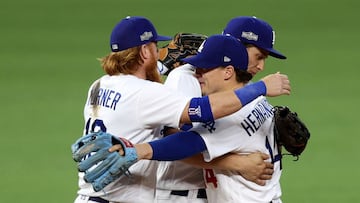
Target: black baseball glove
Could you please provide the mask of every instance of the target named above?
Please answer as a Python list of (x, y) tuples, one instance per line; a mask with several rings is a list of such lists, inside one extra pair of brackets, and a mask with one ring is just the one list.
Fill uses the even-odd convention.
[(163, 74), (167, 75), (170, 71), (183, 63), (179, 60), (189, 56), (196, 55), (200, 46), (207, 37), (207, 36), (201, 34), (191, 33), (177, 33), (174, 37), (172, 41), (170, 41), (170, 43), (159, 49), (159, 59), (169, 70), (165, 73)]
[(274, 106), (274, 119), (275, 121), (274, 132), (277, 142), (279, 146), (283, 146), (290, 154), (298, 158), (299, 156), (304, 150), (310, 137), (310, 133), (308, 129), (305, 124), (301, 121), (296, 112), (292, 112), (288, 107), (284, 106)]

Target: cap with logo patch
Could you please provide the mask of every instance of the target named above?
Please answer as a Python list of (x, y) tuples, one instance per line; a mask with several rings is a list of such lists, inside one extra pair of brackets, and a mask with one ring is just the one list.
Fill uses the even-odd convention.
[(240, 16), (234, 18), (229, 21), (223, 32), (223, 34), (227, 35), (231, 35), (241, 40), (242, 42), (255, 45), (256, 46), (269, 52), (269, 56), (270, 55), (276, 58), (283, 59), (287, 58), (281, 53), (273, 48), (275, 41), (275, 32), (271, 26), (266, 22), (262, 20), (255, 17), (245, 16)]
[(111, 34), (110, 41), (110, 47), (113, 52), (117, 52), (151, 42), (163, 41), (167, 41), (172, 39), (171, 37), (163, 36), (158, 35), (156, 30), (151, 21), (144, 17), (138, 16), (134, 16), (132, 17), (128, 16), (120, 21), (114, 28)]
[(245, 46), (237, 39), (231, 36), (223, 35), (212, 35), (206, 40), (201, 45), (198, 50), (198, 54), (194, 56), (182, 59), (181, 60), (194, 66), (198, 68), (212, 68), (223, 67), (231, 65), (238, 69), (247, 70), (248, 64), (248, 54)]

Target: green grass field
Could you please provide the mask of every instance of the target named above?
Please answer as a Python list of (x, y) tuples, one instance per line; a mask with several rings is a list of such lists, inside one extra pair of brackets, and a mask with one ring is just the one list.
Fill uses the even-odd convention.
[(360, 71), (359, 50), (360, 44), (357, 40), (360, 35), (359, 14), (360, 3), (356, 0), (331, 1), (325, 0), (288, 1), (284, 0), (271, 1), (231, 0), (226, 1), (204, 0), (193, 1), (189, 0), (178, 1), (144, 0), (123, 1), (119, 0), (95, 1), (66, 0), (53, 2), (43, 0), (23, 1), (2, 1), (0, 8), (0, 71), (1, 103), (0, 190), (0, 202), (32, 202), (65, 203), (72, 202), (76, 196), (77, 184), (77, 175), (75, 165), (71, 158), (70, 146), (82, 133), (83, 122), (82, 110), (88, 86), (95, 79), (101, 75), (102, 71), (96, 58), (106, 55), (109, 51), (108, 41), (112, 27), (122, 18), (128, 15), (138, 15), (145, 16), (152, 20), (160, 34), (173, 36), (176, 32), (196, 32), (209, 35), (220, 33), (229, 19), (239, 15), (254, 15), (269, 22), (276, 31), (276, 48), (288, 56), (288, 60), (282, 61), (270, 58), (267, 63), (267, 69), (259, 77), (278, 71), (288, 74), (291, 80), (293, 91), (292, 95), (269, 99), (275, 105), (287, 105), (293, 108), (308, 125), (312, 134), (308, 147), (298, 162), (294, 162), (291, 157), (285, 157), (282, 181), (283, 203), (306, 203), (321, 202), (334, 203), (345, 202), (349, 203), (360, 202), (358, 182), (360, 178), (358, 171), (360, 167), (357, 146), (360, 142), (359, 123), (360, 86), (357, 82)]

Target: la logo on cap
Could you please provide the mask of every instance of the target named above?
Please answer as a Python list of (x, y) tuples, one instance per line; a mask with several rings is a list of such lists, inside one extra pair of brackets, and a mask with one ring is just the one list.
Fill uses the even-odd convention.
[(140, 36), (141, 41), (145, 41), (148, 40), (153, 37), (153, 33), (151, 31), (149, 32), (145, 32), (141, 35)]

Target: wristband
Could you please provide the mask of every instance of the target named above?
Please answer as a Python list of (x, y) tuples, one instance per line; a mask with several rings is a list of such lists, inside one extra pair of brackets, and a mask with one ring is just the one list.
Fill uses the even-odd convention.
[(204, 123), (214, 121), (213, 114), (211, 108), (210, 102), (208, 96), (203, 96), (205, 97), (196, 98), (192, 98), (190, 101), (188, 112), (189, 117), (192, 122), (202, 122)]
[(246, 85), (243, 87), (234, 91), (236, 95), (239, 99), (242, 105), (243, 106), (244, 106), (249, 103), (253, 100), (262, 95), (266, 95), (266, 86), (264, 82), (263, 81), (260, 81)]

